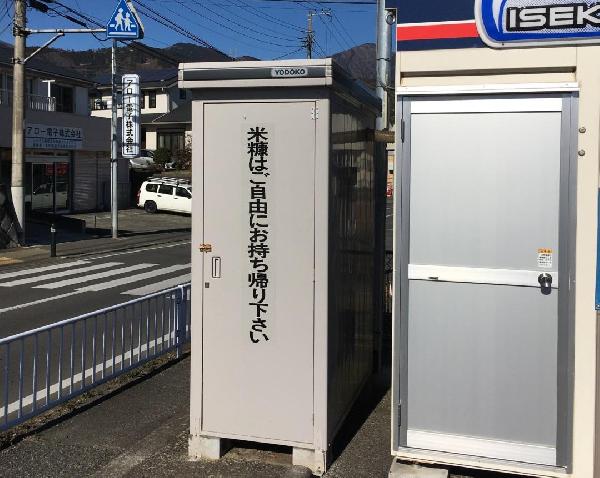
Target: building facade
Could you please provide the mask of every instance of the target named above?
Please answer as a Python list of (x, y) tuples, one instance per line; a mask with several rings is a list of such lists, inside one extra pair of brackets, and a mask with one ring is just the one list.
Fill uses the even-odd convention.
[[(108, 209), (110, 205), (110, 120), (90, 116), (88, 97), (93, 83), (76, 73), (32, 58), (27, 64), (26, 73), (25, 126), (25, 194), (26, 210), (42, 212), (54, 210), (59, 213)], [(12, 45), (0, 45), (0, 135), (0, 181), (10, 186), (11, 176), (12, 114)], [(119, 194), (121, 206), (127, 205), (129, 198), (128, 168), (126, 163), (119, 168)]]
[[(594, 25), (564, 27), (587, 15), (597, 24), (597, 6), (590, 2), (458, 0), (447, 1), (387, 0), (396, 17), (396, 73), (397, 151), (395, 189), (394, 356), (392, 407), (392, 453), (401, 460), (490, 470), (528, 476), (588, 478), (600, 476), (600, 410), (598, 316), (594, 306), (596, 274), (600, 145), (600, 78), (598, 29)], [(485, 32), (506, 29), (505, 42), (491, 42)], [(573, 36), (595, 35), (589, 44), (573, 43)], [(543, 37), (560, 36), (560, 44), (543, 43)], [(509, 42), (527, 40), (538, 43), (526, 45)]]
[[(165, 148), (174, 152), (179, 149), (183, 149), (191, 138), (191, 109), (190, 105), (191, 95), (187, 90), (178, 88), (177, 83), (177, 68), (171, 69), (149, 70), (139, 70), (141, 93), (141, 143), (142, 149), (153, 150), (160, 148)], [(96, 79), (97, 83), (96, 89), (90, 95), (90, 107), (92, 116), (97, 117), (110, 118), (112, 101), (110, 79), (110, 75), (101, 75)], [(118, 117), (122, 116), (119, 90), (118, 101)], [(121, 79), (119, 75), (117, 82), (119, 86)]]

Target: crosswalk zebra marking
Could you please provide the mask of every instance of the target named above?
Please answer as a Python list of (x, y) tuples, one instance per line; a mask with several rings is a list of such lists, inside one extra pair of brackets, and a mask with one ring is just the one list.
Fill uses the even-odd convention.
[(33, 274), (50, 271), (54, 271), (82, 265), (86, 265), (90, 263), (90, 261), (84, 260), (75, 261), (66, 263), (60, 263), (48, 266), (40, 267), (29, 269), (23, 269), (15, 271), (4, 273), (0, 273), (0, 280), (23, 276)]
[(121, 293), (121, 295), (125, 295), (142, 296), (150, 294), (179, 285), (190, 282), (191, 278), (191, 272), (177, 277), (167, 279), (157, 283), (151, 284), (134, 289), (129, 290)]
[(117, 262), (108, 262), (106, 263), (98, 264), (87, 267), (74, 269), (47, 274), (39, 275), (32, 277), (19, 279), (3, 283), (0, 283), (0, 287), (11, 287), (45, 281), (47, 280), (75, 275), (116, 266), (124, 264)]
[(107, 271), (83, 276), (52, 283), (35, 286), (34, 289), (55, 289), (62, 288), (73, 285), (88, 282), (113, 276), (120, 275), (142, 269), (146, 269), (150, 267), (156, 266), (156, 264), (143, 263), (141, 264), (136, 264), (131, 266), (114, 269)]
[(109, 288), (113, 288), (151, 278), (152, 278), (192, 267), (190, 263), (186, 264), (180, 264), (167, 267), (139, 274), (129, 277), (127, 277), (99, 284), (94, 284), (77, 290), (84, 292), (96, 291), (101, 291)]
[(149, 279), (190, 268), (192, 264), (180, 264), (154, 270), (128, 277), (83, 287), (67, 293), (59, 294), (53, 296), (32, 301), (27, 303), (23, 303), (0, 309), (0, 318), (3, 313), (30, 307), (88, 292), (98, 292), (128, 284), (144, 280)]

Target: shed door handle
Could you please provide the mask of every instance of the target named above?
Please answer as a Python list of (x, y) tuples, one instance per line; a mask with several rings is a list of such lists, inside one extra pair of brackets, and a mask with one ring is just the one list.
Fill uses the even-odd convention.
[(221, 276), (221, 257), (217, 256), (213, 256), (212, 259), (212, 278), (220, 278)]

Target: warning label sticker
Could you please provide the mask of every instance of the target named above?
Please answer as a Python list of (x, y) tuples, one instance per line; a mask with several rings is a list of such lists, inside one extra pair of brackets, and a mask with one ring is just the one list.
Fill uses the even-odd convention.
[(540, 248), (537, 255), (537, 263), (539, 268), (550, 269), (553, 265), (553, 253), (552, 249)]

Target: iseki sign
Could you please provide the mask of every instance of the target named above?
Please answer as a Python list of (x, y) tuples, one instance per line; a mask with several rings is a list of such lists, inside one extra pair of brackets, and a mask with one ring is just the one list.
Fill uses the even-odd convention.
[(122, 130), (122, 156), (126, 158), (133, 158), (139, 156), (140, 152), (140, 91), (139, 76), (136, 74), (127, 74), (122, 76), (122, 101), (123, 107)]
[(497, 47), (560, 45), (567, 45), (587, 43), (600, 43), (600, 5), (596, 1), (562, 2), (555, 0), (475, 0), (475, 12), (478, 30), (482, 40), (490, 46)]

